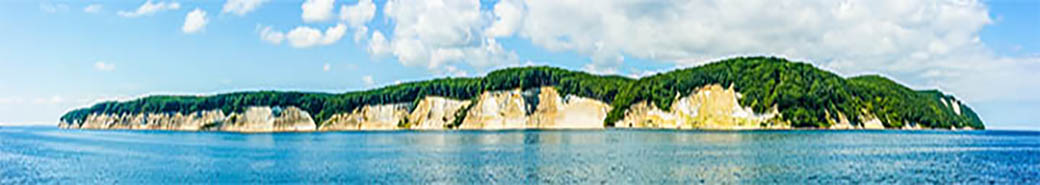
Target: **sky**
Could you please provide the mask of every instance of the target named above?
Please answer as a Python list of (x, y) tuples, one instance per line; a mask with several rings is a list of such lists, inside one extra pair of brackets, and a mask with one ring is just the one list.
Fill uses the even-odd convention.
[(756, 55), (777, 56), (805, 62), (847, 77), (866, 74), (884, 74), (914, 89), (940, 89), (961, 99), (979, 113), (989, 128), (1040, 130), (1040, 45), (1040, 1), (1036, 0), (861, 0), (757, 0), (735, 1), (709, 0), (603, 0), (594, 2), (566, 0), (388, 0), (208, 0), (42, 1), (17, 0), (0, 2), (0, 125), (54, 124), (65, 111), (109, 100), (124, 100), (155, 94), (201, 95), (248, 90), (342, 92), (365, 89), (403, 82), (451, 76), (479, 76), (496, 69), (529, 65), (547, 65), (602, 74), (615, 74), (636, 77), (698, 65), (728, 57)]

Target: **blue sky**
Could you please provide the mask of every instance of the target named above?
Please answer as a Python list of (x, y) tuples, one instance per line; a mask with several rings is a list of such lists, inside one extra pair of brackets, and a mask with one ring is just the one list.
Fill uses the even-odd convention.
[(549, 65), (578, 70), (636, 76), (701, 64), (712, 60), (741, 55), (775, 55), (805, 61), (846, 76), (877, 73), (890, 76), (914, 88), (937, 88), (955, 94), (977, 110), (992, 128), (1040, 129), (1040, 95), (1040, 83), (1027, 80), (1040, 78), (1040, 1), (789, 1), (604, 1), (594, 4), (566, 1), (382, 1), (331, 0), (297, 1), (268, 0), (142, 1), (0, 1), (0, 101), (0, 124), (53, 124), (64, 111), (104, 100), (122, 100), (149, 94), (202, 94), (261, 89), (340, 92), (445, 76), (475, 76), (503, 67), (525, 65)]

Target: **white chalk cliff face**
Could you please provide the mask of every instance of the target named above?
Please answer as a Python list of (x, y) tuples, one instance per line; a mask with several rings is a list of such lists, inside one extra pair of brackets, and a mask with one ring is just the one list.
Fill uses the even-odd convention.
[(172, 113), (123, 114), (99, 114), (89, 115), (83, 123), (74, 124), (62, 122), (58, 127), (65, 128), (98, 129), (137, 129), (160, 130), (199, 130), (205, 125), (223, 121), (226, 117), (222, 111), (216, 110), (211, 111), (203, 111), (190, 114)]
[(435, 96), (427, 96), (417, 104), (413, 111), (408, 110), (409, 103), (388, 104), (378, 105), (367, 105), (360, 108), (351, 113), (342, 113), (334, 115), (323, 123), (319, 130), (390, 130), (405, 129), (432, 130), (447, 129), (457, 119), (456, 114), (457, 112), (470, 104), (470, 101), (457, 100)]
[[(603, 121), (610, 110), (610, 106), (600, 101), (574, 96), (561, 97), (553, 87), (543, 87), (526, 91), (514, 90), (484, 92), (477, 98), (475, 104), (469, 100), (457, 100), (443, 97), (429, 96), (420, 101), (412, 111), (408, 110), (407, 104), (371, 105), (363, 107), (352, 113), (337, 114), (323, 123), (319, 130), (391, 130), (398, 129), (437, 130), (454, 128), (459, 129), (588, 129), (603, 128)], [(455, 127), (453, 123), (462, 123)], [(468, 112), (463, 112), (468, 107)]]
[(244, 112), (227, 115), (219, 110), (202, 111), (188, 114), (174, 113), (117, 114), (92, 114), (82, 123), (60, 123), (58, 127), (65, 128), (96, 129), (161, 130), (185, 130), (189, 131), (208, 130), (242, 132), (273, 132), (296, 131), (311, 131), (315, 130), (314, 122), (309, 113), (295, 107), (282, 108), (278, 107), (249, 107)]
[(436, 130), (449, 128), (451, 124), (453, 124), (456, 119), (460, 119), (457, 115), (462, 109), (470, 105), (471, 101), (454, 100), (449, 98), (434, 96), (428, 96), (420, 101), (414, 110), (408, 116), (406, 128), (421, 130)]
[[(227, 114), (218, 109), (191, 113), (97, 114), (90, 115), (81, 123), (60, 123), (59, 128), (88, 129), (132, 129), (163, 130), (257, 132), (318, 131), (367, 130), (398, 130), (402, 129), (425, 130), (466, 129), (604, 129), (604, 120), (612, 108), (609, 104), (598, 100), (570, 95), (562, 95), (553, 87), (547, 86), (525, 90), (518, 89), (484, 92), (473, 100), (460, 100), (435, 96), (424, 97), (410, 110), (411, 103), (400, 103), (362, 106), (350, 112), (335, 114), (318, 125), (310, 113), (296, 107), (248, 107), (244, 112)], [(614, 123), (616, 128), (708, 129), (789, 129), (791, 124), (777, 119), (781, 113), (774, 107), (770, 112), (758, 113), (739, 104), (740, 94), (731, 87), (725, 88), (720, 85), (708, 85), (696, 89), (687, 96), (676, 96), (668, 112), (660, 109), (652, 103), (644, 101), (632, 105), (621, 120)], [(884, 129), (883, 123), (869, 112), (864, 112), (864, 119), (853, 125), (843, 113), (833, 114), (828, 112), (827, 117), (832, 129)], [(940, 99), (943, 103), (959, 114), (959, 101)], [(904, 123), (903, 129), (922, 129), (918, 125)]]
[(413, 110), (409, 110), (410, 103), (403, 103), (362, 106), (352, 112), (335, 114), (320, 124), (316, 124), (309, 113), (296, 107), (250, 107), (240, 113), (232, 113), (228, 115), (219, 110), (204, 111), (187, 114), (175, 113), (113, 114), (92, 114), (82, 123), (59, 123), (60, 128), (178, 130), (197, 131), (202, 130), (244, 132), (325, 131), (350, 130), (395, 130), (404, 129), (427, 130), (458, 129), (599, 129), (604, 128), (603, 121), (612, 107), (602, 101), (576, 96), (561, 96), (554, 87), (542, 87), (525, 91), (519, 89), (483, 92), (476, 100), (459, 100), (435, 96), (428, 96), (419, 101)]
[(363, 106), (355, 110), (351, 113), (344, 113), (336, 114), (322, 124), (320, 130), (393, 130), (398, 128), (398, 124), (408, 115), (408, 103), (398, 103), (396, 104), (370, 105)]
[(537, 106), (528, 123), (529, 127), (556, 129), (604, 128), (603, 121), (612, 108), (610, 105), (598, 100), (571, 95), (561, 97), (555, 89), (551, 87), (543, 87), (540, 92)]
[[(777, 119), (780, 115), (779, 110), (774, 106), (770, 111), (762, 113), (755, 112), (749, 107), (743, 107), (738, 103), (742, 95), (731, 86), (727, 88), (717, 85), (707, 85), (696, 89), (689, 95), (684, 97), (676, 96), (669, 111), (662, 110), (652, 103), (644, 101), (632, 105), (626, 113), (623, 119), (615, 123), (615, 127), (624, 128), (654, 128), (677, 129), (721, 129), (725, 130), (736, 129), (791, 129), (790, 123)], [(864, 110), (862, 119), (858, 120), (858, 124), (853, 124), (842, 112), (832, 116), (831, 112), (826, 112), (827, 119), (831, 126), (827, 129), (885, 129), (883, 122), (871, 113)], [(918, 124), (903, 124), (907, 126), (899, 129), (922, 129)]]
[[(830, 112), (826, 112), (827, 119), (831, 126), (827, 129), (885, 129), (883, 123), (875, 116), (871, 113), (864, 110), (864, 119), (859, 120), (859, 124), (855, 124), (850, 121), (847, 116), (842, 113), (838, 112), (836, 118), (832, 117)], [(911, 126), (904, 124), (908, 126), (900, 129), (920, 129), (920, 126)]]
[(561, 97), (556, 89), (552, 87), (543, 87), (526, 91), (518, 89), (503, 91), (484, 92), (480, 97), (478, 102), (470, 109), (465, 119), (459, 129), (589, 129), (599, 129), (604, 128), (603, 121), (611, 107), (604, 102), (592, 99), (574, 96)]
[(676, 96), (669, 111), (660, 110), (655, 104), (644, 101), (632, 105), (626, 113), (623, 119), (615, 123), (615, 127), (626, 128), (657, 128), (680, 129), (774, 129), (790, 128), (788, 123), (773, 120), (780, 113), (774, 108), (771, 112), (762, 114), (756, 113), (749, 107), (742, 107), (739, 103), (740, 94), (735, 91), (733, 87), (725, 88), (719, 85), (708, 85), (694, 90), (690, 95), (684, 97)]
[(943, 98), (939, 98), (940, 101), (944, 106), (953, 110), (955, 114), (960, 115), (961, 115), (961, 104), (958, 100), (954, 99)]
[(273, 108), (269, 107), (250, 107), (240, 114), (231, 114), (220, 126), (218, 130), (226, 131), (245, 132), (270, 132), (293, 131), (312, 131), (316, 129), (314, 122), (309, 113), (298, 108), (294, 107), (288, 107), (283, 109), (278, 107)]

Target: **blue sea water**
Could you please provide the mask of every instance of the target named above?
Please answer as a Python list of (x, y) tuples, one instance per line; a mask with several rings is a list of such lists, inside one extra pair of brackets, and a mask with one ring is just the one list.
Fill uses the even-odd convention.
[(472, 184), (573, 184), (915, 184), (1040, 184), (1040, 132), (1010, 131), (769, 131), (677, 131), (612, 129), (591, 131), (526, 131), (348, 132), (249, 134), (202, 132), (65, 130), (47, 127), (0, 127), (0, 184), (218, 184), (293, 183), (316, 184), (340, 183), (353, 184), (406, 184), (423, 183)]

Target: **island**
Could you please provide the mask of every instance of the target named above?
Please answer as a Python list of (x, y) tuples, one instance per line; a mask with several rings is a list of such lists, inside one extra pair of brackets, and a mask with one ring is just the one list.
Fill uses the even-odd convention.
[(58, 127), (70, 129), (111, 129), (252, 132), (354, 131), (359, 130), (486, 130), (509, 129), (588, 129), (621, 128), (732, 130), (759, 129), (985, 129), (984, 124), (973, 110), (956, 98), (937, 90), (914, 90), (879, 75), (865, 75), (846, 78), (805, 63), (774, 57), (738, 57), (717, 61), (694, 67), (660, 73), (636, 79), (617, 75), (599, 75), (547, 66), (516, 67), (492, 71), (482, 77), (445, 78), (396, 84), (369, 90), (340, 93), (265, 91), (238, 92), (203, 96), (154, 95), (133, 100), (105, 102), (67, 112), (59, 120)]

